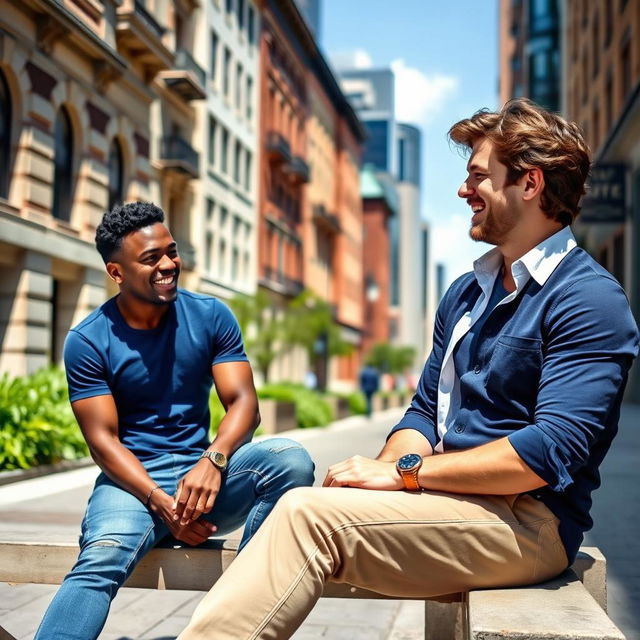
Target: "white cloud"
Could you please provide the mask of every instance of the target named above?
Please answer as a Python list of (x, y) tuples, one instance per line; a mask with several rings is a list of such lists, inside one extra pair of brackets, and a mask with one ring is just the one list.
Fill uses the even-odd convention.
[(404, 59), (396, 59), (390, 64), (395, 76), (395, 93), (396, 115), (398, 121), (423, 125), (428, 123), (435, 115), (441, 111), (449, 99), (455, 96), (458, 86), (458, 78), (440, 74), (427, 75), (418, 69), (406, 65)]
[(472, 270), (473, 266), (473, 261), (488, 251), (491, 247), (486, 244), (474, 241), (469, 237), (470, 218), (460, 214), (453, 214), (437, 219), (430, 224), (432, 233), (430, 245), (433, 263), (444, 263), (446, 267), (446, 279), (447, 286), (462, 274)]
[(373, 67), (373, 62), (369, 53), (365, 49), (359, 48), (354, 50), (338, 52), (330, 54), (330, 59), (333, 67), (339, 70), (356, 69), (369, 69)]

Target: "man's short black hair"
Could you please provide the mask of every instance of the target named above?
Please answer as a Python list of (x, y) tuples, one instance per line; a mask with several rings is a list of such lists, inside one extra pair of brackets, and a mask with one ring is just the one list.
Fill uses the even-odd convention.
[(120, 247), (124, 237), (130, 233), (151, 225), (164, 222), (164, 212), (153, 203), (137, 201), (116, 206), (110, 211), (105, 212), (101, 222), (96, 229), (95, 243), (98, 251), (106, 264)]

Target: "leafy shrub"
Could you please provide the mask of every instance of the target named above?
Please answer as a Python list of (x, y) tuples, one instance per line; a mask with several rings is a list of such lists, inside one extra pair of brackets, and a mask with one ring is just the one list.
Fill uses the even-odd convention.
[(258, 392), (259, 397), (289, 402), (293, 402), (295, 406), (297, 423), (300, 428), (307, 428), (326, 425), (333, 420), (333, 413), (331, 407), (318, 392), (311, 390), (300, 384), (290, 383), (278, 383), (263, 386)]
[(349, 405), (350, 413), (358, 415), (362, 415), (366, 414), (366, 400), (364, 394), (360, 391), (344, 394), (348, 401)]
[(6, 374), (0, 378), (0, 471), (21, 468), (29, 468), (37, 465), (54, 463), (64, 459), (74, 459), (88, 455), (88, 449), (74, 417), (69, 403), (66, 379), (63, 371), (54, 366), (24, 377), (11, 378)]

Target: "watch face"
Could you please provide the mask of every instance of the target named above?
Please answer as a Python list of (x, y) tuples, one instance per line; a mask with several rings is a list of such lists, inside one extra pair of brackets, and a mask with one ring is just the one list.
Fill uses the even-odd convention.
[(397, 462), (397, 469), (404, 471), (409, 470), (413, 468), (421, 462), (422, 460), (421, 456), (417, 454), (406, 454), (400, 458)]
[(222, 469), (226, 468), (227, 464), (227, 459), (225, 455), (219, 452), (215, 452), (213, 457), (213, 461), (215, 465)]

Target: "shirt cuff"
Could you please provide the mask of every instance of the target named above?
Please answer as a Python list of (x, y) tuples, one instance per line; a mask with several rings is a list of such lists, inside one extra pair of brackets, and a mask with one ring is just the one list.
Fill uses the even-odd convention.
[(434, 427), (431, 423), (421, 421), (414, 415), (409, 414), (404, 416), (399, 423), (392, 428), (387, 437), (387, 441), (393, 433), (406, 429), (412, 429), (418, 431), (428, 440), (433, 450), (434, 449), (439, 440)]
[(574, 482), (568, 471), (569, 462), (557, 445), (551, 438), (532, 424), (509, 435), (508, 440), (525, 463), (539, 476), (544, 480), (553, 491), (562, 492)]

